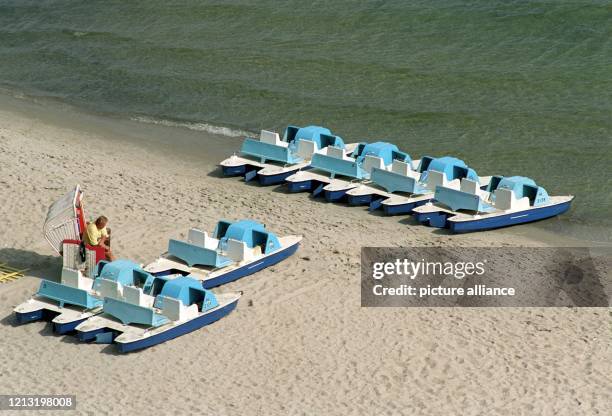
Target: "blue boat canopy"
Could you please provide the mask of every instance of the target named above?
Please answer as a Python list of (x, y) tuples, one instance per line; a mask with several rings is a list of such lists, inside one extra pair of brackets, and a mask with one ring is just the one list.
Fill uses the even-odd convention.
[(155, 307), (159, 308), (163, 308), (163, 298), (167, 297), (179, 300), (186, 306), (197, 304), (199, 309), (203, 312), (214, 308), (218, 306), (218, 301), (214, 293), (203, 288), (201, 282), (189, 276), (182, 276), (166, 282), (160, 294), (155, 301)]
[[(462, 160), (454, 157), (448, 156), (437, 158), (433, 158), (426, 156), (421, 159), (418, 170), (421, 172), (431, 171), (431, 170), (443, 173), (448, 181), (466, 178), (478, 182), (479, 178), (476, 172), (471, 168)], [(422, 178), (422, 183), (425, 178)]]
[[(241, 148), (243, 154), (260, 158), (262, 164), (269, 160), (289, 164), (293, 164), (301, 162), (306, 157), (310, 157), (310, 153), (321, 149), (329, 145), (344, 148), (345, 146), (343, 140), (338, 136), (334, 136), (328, 128), (317, 126), (310, 126), (304, 127), (288, 126), (283, 135), (283, 140), (280, 140), (277, 133), (262, 130), (260, 140), (248, 137), (244, 141)], [(310, 151), (308, 155), (300, 155), (298, 151), (301, 140), (306, 140), (314, 142), (315, 148)]]
[(449, 181), (456, 179), (468, 178), (477, 182), (479, 178), (475, 171), (467, 166), (464, 161), (456, 158), (447, 156), (438, 158), (434, 158), (429, 156), (422, 157), (416, 172), (422, 173), (418, 180), (408, 175), (404, 172), (397, 172), (393, 168), (389, 171), (384, 169), (374, 168), (371, 175), (372, 181), (381, 186), (389, 192), (403, 192), (413, 194), (423, 194), (431, 191), (427, 185), (427, 180), (430, 171), (435, 171), (441, 173)]
[[(490, 212), (496, 209), (511, 209), (513, 199), (508, 196), (512, 194), (516, 201), (524, 198), (528, 198), (530, 206), (539, 206), (548, 202), (550, 198), (544, 188), (537, 186), (533, 180), (529, 178), (518, 176), (509, 177), (497, 176), (493, 176), (486, 190), (490, 195), (489, 200), (495, 202), (495, 205), (482, 199), (480, 195), (470, 192), (448, 188), (440, 186), (436, 186), (435, 198), (438, 202), (449, 207), (454, 211), (463, 210), (478, 212)], [(509, 191), (513, 194), (504, 193), (503, 198), (496, 192), (501, 190)]]
[(359, 179), (369, 179), (372, 166), (368, 167), (365, 163), (367, 156), (372, 156), (380, 158), (384, 166), (389, 166), (395, 160), (410, 162), (410, 157), (407, 153), (399, 151), (396, 145), (385, 142), (377, 142), (371, 143), (361, 142), (356, 147), (354, 151), (350, 154), (350, 158), (343, 158), (341, 153), (327, 154), (316, 153), (313, 157), (310, 166), (330, 173), (332, 178), (338, 175)]
[(128, 285), (133, 286), (145, 283), (150, 274), (146, 272), (136, 263), (130, 260), (119, 259), (111, 262), (103, 260), (98, 263), (98, 277), (103, 279), (115, 281), (124, 286)]
[(351, 156), (356, 159), (358, 163), (364, 160), (367, 155), (374, 156), (381, 158), (386, 166), (390, 165), (394, 160), (398, 160), (406, 162), (411, 162), (410, 156), (406, 153), (399, 150), (397, 146), (391, 143), (379, 141), (380, 142), (367, 143), (363, 142), (358, 144), (358, 145)]
[(337, 147), (344, 148), (345, 146), (343, 140), (338, 136), (333, 135), (329, 129), (324, 127), (311, 125), (306, 127), (288, 126), (284, 133), (283, 140), (291, 144), (297, 145), (300, 140), (307, 140), (315, 142), (319, 150), (330, 145)]
[(502, 176), (493, 176), (487, 188), (487, 191), (492, 193), (492, 199), (495, 196), (494, 191), (498, 189), (506, 189), (512, 191), (517, 199), (525, 197), (529, 198), (531, 206), (538, 206), (546, 203), (550, 200), (547, 191), (543, 188), (537, 185), (533, 179), (527, 177), (519, 176), (504, 177)]
[(221, 247), (230, 239), (241, 241), (246, 243), (247, 247), (252, 248), (258, 245), (262, 247), (262, 254), (266, 254), (270, 252), (282, 248), (276, 235), (266, 230), (264, 225), (252, 220), (240, 220), (236, 222), (222, 220), (218, 222), (212, 237), (219, 239)]

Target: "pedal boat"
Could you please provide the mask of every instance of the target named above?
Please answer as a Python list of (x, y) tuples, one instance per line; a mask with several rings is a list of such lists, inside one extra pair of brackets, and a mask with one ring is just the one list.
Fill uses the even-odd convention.
[(434, 198), (436, 202), (430, 203), (414, 209), (414, 215), (419, 222), (425, 225), (441, 228), (447, 228), (456, 233), (471, 232), (498, 228), (540, 220), (560, 215), (569, 209), (574, 196), (549, 196), (546, 190), (538, 185), (530, 178), (518, 176), (506, 177), (494, 175), (485, 190), (480, 189), (475, 182), (468, 179), (462, 179), (459, 190), (437, 185)]
[(220, 162), (224, 176), (244, 176), (246, 182), (257, 178), (261, 185), (283, 184), (285, 178), (301, 169), (308, 169), (313, 155), (330, 145), (342, 148), (346, 147), (341, 137), (333, 135), (329, 129), (317, 126), (298, 127), (294, 126), (288, 126), (285, 131), (281, 140), (278, 133), (264, 130), (261, 131), (259, 140), (248, 137), (244, 140), (239, 155), (234, 155)]
[(109, 262), (103, 260), (98, 263), (98, 271), (95, 278), (84, 277), (81, 271), (64, 267), (62, 271), (60, 283), (43, 279), (36, 294), (29, 300), (17, 306), (14, 310), (16, 321), (19, 324), (40, 320), (49, 320), (53, 323), (54, 333), (63, 334), (73, 331), (77, 325), (85, 320), (102, 312), (103, 299), (99, 292), (101, 279), (115, 281), (120, 284), (136, 286), (144, 273), (137, 264), (126, 260), (120, 260)]
[(407, 163), (412, 163), (409, 155), (399, 150), (396, 145), (386, 142), (362, 143), (358, 144), (354, 151), (347, 154), (346, 150), (330, 146), (313, 156), (309, 170), (301, 170), (285, 179), (290, 192), (300, 192), (309, 191), (315, 197), (322, 193), (327, 201), (334, 202), (344, 200), (348, 191), (356, 187), (362, 182), (370, 179), (370, 172), (376, 167), (386, 170), (391, 169), (393, 161), (397, 160)]
[(302, 237), (293, 235), (278, 237), (273, 233), (266, 230), (264, 225), (252, 220), (242, 220), (235, 222), (221, 220), (217, 225), (211, 238), (206, 232), (193, 228), (188, 231), (187, 241), (171, 239), (168, 246), (168, 251), (144, 268), (148, 272), (157, 276), (174, 274), (189, 275), (201, 281), (202, 286), (207, 289), (228, 283), (261, 270), (277, 263), (289, 257), (297, 250)]
[(349, 203), (354, 205), (369, 204), (369, 210), (373, 211), (382, 208), (386, 215), (410, 214), (415, 207), (420, 206), (432, 200), (434, 196), (435, 186), (440, 185), (458, 189), (461, 178), (467, 178), (477, 181), (481, 187), (486, 186), (491, 177), (479, 177), (473, 169), (469, 168), (463, 160), (448, 156), (437, 158), (425, 156), (421, 160), (416, 170), (411, 170), (409, 165), (395, 160), (390, 170), (374, 168), (371, 175), (371, 182), (349, 191)]
[(103, 280), (103, 290), (104, 294), (103, 313), (79, 324), (76, 328), (79, 340), (84, 341), (94, 341), (98, 343), (115, 343), (119, 351), (123, 353), (150, 347), (199, 329), (224, 317), (234, 310), (241, 295), (240, 293), (215, 294), (203, 288), (198, 280), (188, 276), (155, 276), (149, 275), (144, 288), (122, 287), (118, 282)]

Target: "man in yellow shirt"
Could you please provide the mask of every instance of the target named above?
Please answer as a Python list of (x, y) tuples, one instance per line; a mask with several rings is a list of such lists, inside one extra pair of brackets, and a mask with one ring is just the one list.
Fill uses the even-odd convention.
[(108, 260), (112, 261), (115, 259), (110, 248), (110, 242), (109, 231), (106, 227), (108, 220), (106, 216), (100, 216), (93, 222), (89, 222), (83, 235), (84, 239), (86, 243), (92, 246), (99, 246), (104, 247), (106, 256)]

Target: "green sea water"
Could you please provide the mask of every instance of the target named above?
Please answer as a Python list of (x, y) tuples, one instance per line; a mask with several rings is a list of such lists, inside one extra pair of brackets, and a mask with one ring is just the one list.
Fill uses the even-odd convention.
[(612, 195), (612, 4), (602, 1), (318, 1), (314, 2), (288, 1), (12, 1), (0, 0), (0, 86), (34, 95), (64, 100), (92, 111), (111, 113), (147, 121), (171, 121), (193, 126), (220, 126), (230, 135), (236, 130), (281, 129), (288, 124), (324, 124), (348, 141), (387, 139), (415, 157), (453, 155), (464, 159), (481, 174), (528, 175), (554, 195), (577, 195), (571, 212), (558, 219), (541, 222), (534, 226), (575, 234), (594, 241), (612, 241)]

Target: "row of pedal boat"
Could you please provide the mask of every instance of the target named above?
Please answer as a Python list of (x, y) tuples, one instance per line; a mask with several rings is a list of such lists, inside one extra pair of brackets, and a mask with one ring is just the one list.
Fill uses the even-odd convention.
[(345, 144), (344, 140), (326, 128), (317, 126), (298, 127), (289, 125), (281, 138), (278, 133), (263, 130), (258, 138), (246, 138), (239, 152), (222, 161), (220, 165), (225, 176), (243, 176), (245, 181), (258, 180), (261, 185), (285, 185), (289, 192), (310, 192), (314, 196), (322, 195), (329, 202), (347, 201), (349, 205), (367, 205), (370, 211), (381, 209), (387, 215), (411, 214), (423, 225), (447, 229), (456, 233), (486, 230), (535, 221), (556, 216), (568, 211), (574, 196), (551, 196), (531, 178), (520, 176), (480, 176), (462, 160), (451, 156), (435, 157), (427, 156), (414, 160), (394, 144), (382, 141)]
[(63, 267), (59, 281), (42, 280), (36, 295), (14, 308), (15, 322), (19, 324), (42, 320), (51, 321), (56, 334), (74, 334), (83, 342), (114, 343), (120, 352), (128, 352), (149, 347), (188, 333), (219, 320), (235, 309), (241, 296), (239, 292), (217, 293), (211, 289), (252, 274), (288, 258), (298, 249), (302, 237), (293, 235), (278, 237), (262, 224), (252, 220), (219, 221), (212, 235), (193, 227), (188, 231), (186, 240), (170, 239), (167, 252), (144, 267), (129, 260), (106, 261), (82, 243), (82, 231), (84, 227), (80, 187), (50, 207), (45, 224), (45, 236), (54, 249), (63, 256)]

